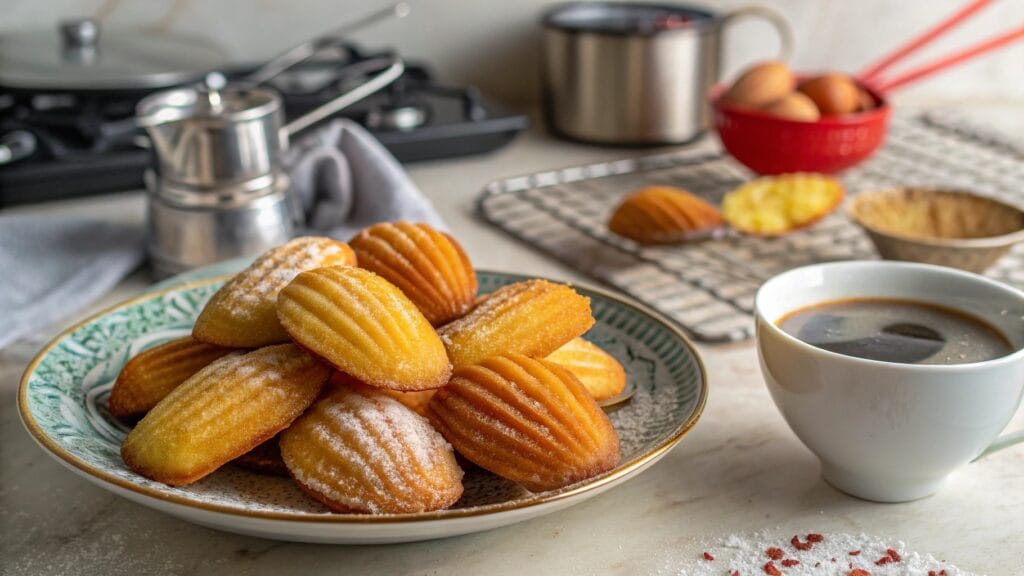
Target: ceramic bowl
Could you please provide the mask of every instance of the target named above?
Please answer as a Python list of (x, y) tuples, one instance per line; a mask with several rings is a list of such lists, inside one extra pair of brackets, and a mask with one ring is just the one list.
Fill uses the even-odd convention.
[(883, 258), (942, 265), (981, 273), (1001, 257), (1016, 243), (1024, 240), (1024, 211), (1008, 204), (963, 191), (916, 188), (900, 188), (889, 190), (860, 193), (851, 200), (847, 209), (848, 216), (865, 230)]
[[(113, 493), (186, 520), (222, 530), (275, 539), (322, 543), (372, 544), (427, 540), (486, 530), (533, 518), (579, 503), (632, 478), (664, 456), (697, 423), (707, 399), (706, 373), (695, 349), (675, 325), (649, 309), (602, 290), (576, 286), (577, 291), (589, 297), (597, 324), (585, 335), (621, 362), (635, 393), (608, 415), (620, 436), (622, 459), (618, 466), (605, 474), (550, 492), (530, 493), (515, 484), (476, 468), (467, 468), (464, 495), (452, 509), (428, 513), (385, 515), (334, 514), (302, 493), (290, 479), (261, 475), (228, 464), (196, 484), (172, 487), (143, 478), (125, 467), (118, 453), (129, 426), (108, 414), (107, 402), (114, 380), (127, 359), (145, 349), (189, 333), (201, 308), (227, 277), (178, 285), (174, 283), (94, 316), (58, 336), (30, 364), (21, 383), (18, 405), (25, 426), (44, 450), (75, 473)], [(481, 294), (526, 278), (518, 275), (480, 271), (478, 275)], [(234, 271), (246, 263), (237, 260)]]

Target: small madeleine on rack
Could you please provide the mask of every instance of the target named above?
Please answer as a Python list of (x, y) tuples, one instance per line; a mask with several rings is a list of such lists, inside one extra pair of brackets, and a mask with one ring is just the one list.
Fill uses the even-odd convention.
[(763, 177), (747, 182), (725, 196), (723, 203), (723, 216), (734, 229), (751, 235), (774, 236), (783, 235), (808, 226), (831, 213), (840, 205), (844, 197), (844, 188), (838, 180), (827, 175), (807, 173), (795, 173), (776, 176)]
[(552, 362), (511, 354), (492, 357), (478, 364), (459, 368), (448, 385), (438, 391), (428, 407), (429, 420), (461, 455), (488, 471), (516, 482), (533, 492), (555, 489), (613, 469), (620, 460), (619, 438), (608, 417), (570, 371)]
[(300, 272), (325, 266), (344, 265), (355, 266), (356, 260), (353, 250), (346, 244), (326, 237), (299, 237), (267, 252), (258, 258), (246, 269), (239, 273), (216, 292), (202, 311), (193, 328), (193, 337), (200, 341), (229, 347), (250, 348), (288, 341), (288, 335), (281, 326), (276, 314), (276, 302), (279, 292)]
[(579, 294), (569, 286), (537, 279), (533, 279), (505, 286), (488, 295), (469, 314), (442, 327), (438, 331), (455, 367), (477, 363), (491, 356), (509, 353), (517, 353), (541, 357), (546, 356), (570, 340), (585, 333), (595, 322), (591, 312), (589, 299)]
[(397, 287), (370, 271), (355, 267), (339, 266), (322, 268), (301, 273), (282, 290), (278, 298), (278, 315), (287, 333), (300, 345), (325, 359), (341, 371), (370, 386), (408, 391), (436, 388), (444, 385), (450, 375), (451, 366), (443, 344), (431, 325), (416, 307)]
[(625, 370), (616, 359), (596, 345), (582, 338), (575, 338), (547, 356), (547, 360), (560, 365), (570, 371), (596, 400), (605, 400), (621, 394), (626, 387), (627, 381)]
[(676, 243), (698, 238), (709, 231), (721, 226), (722, 219), (717, 208), (700, 198), (684, 190), (667, 186), (649, 186), (638, 190), (626, 197), (613, 212), (608, 224), (609, 229), (616, 234), (636, 241), (642, 244), (653, 244)]
[(116, 418), (131, 419), (143, 416), (175, 388), (201, 369), (216, 360), (232, 352), (231, 349), (199, 342), (187, 336), (172, 340), (144, 351), (132, 358), (124, 365), (115, 382), (108, 401), (108, 409)]
[(280, 445), (282, 457), (291, 475), (304, 491), (335, 511), (363, 513), (415, 513), (447, 508), (457, 501), (463, 492), (462, 473), (451, 447), (425, 419), (391, 397), (369, 388), (337, 387), (326, 395), (282, 434)]
[(207, 475), (226, 463), (248, 452), (284, 429), (314, 401), (329, 377), (329, 368), (292, 343), (262, 348), (246, 354), (225, 356), (205, 367), (172, 391), (151, 410), (126, 437), (121, 448), (122, 459), (129, 468), (143, 476), (170, 485), (189, 484)]
[(477, 281), (473, 267), (460, 245), (450, 236), (436, 230), (427, 224), (399, 221), (392, 223), (380, 223), (364, 229), (350, 240), (360, 266), (379, 275), (402, 290), (435, 327), (462, 316), (472, 307), (477, 291)]

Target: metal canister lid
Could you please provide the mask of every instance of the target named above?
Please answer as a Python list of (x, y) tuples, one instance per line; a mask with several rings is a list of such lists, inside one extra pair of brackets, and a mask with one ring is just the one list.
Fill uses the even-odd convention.
[(140, 90), (174, 86), (200, 79), (207, 72), (223, 67), (229, 61), (224, 50), (203, 38), (144, 30), (102, 30), (98, 21), (93, 19), (64, 20), (56, 30), (17, 30), (0, 34), (0, 85), (8, 88), (39, 90)]
[(218, 89), (209, 86), (205, 88), (182, 88), (159, 92), (143, 98), (136, 107), (139, 123), (144, 126), (185, 119), (194, 120), (204, 123), (228, 124), (260, 118), (273, 113), (281, 108), (281, 99), (275, 92), (267, 89), (229, 86)]

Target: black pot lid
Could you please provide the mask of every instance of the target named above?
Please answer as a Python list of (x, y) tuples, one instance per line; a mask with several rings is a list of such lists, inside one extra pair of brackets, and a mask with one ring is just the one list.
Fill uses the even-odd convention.
[(37, 30), (3, 32), (0, 36), (0, 87), (31, 90), (132, 90), (168, 87), (197, 80), (210, 71), (222, 68), (228, 62), (224, 50), (205, 39), (148, 30), (101, 30), (97, 21), (87, 19), (64, 22), (53, 31)]

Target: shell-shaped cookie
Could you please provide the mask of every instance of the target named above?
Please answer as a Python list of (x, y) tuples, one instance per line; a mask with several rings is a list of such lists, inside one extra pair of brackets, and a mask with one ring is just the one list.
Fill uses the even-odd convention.
[(425, 415), (427, 407), (437, 389), (430, 389), (414, 391), (405, 391), (374, 387), (368, 385), (343, 372), (335, 372), (330, 381), (332, 385), (342, 387), (350, 387), (359, 390), (373, 390), (382, 393), (395, 399), (418, 414)]
[(844, 186), (835, 178), (820, 174), (793, 173), (759, 178), (748, 182), (727, 194), (723, 200), (723, 215), (732, 227), (744, 233), (762, 236), (774, 236), (783, 235), (808, 226), (828, 215), (840, 205), (844, 197)]
[(281, 453), (290, 473), (303, 490), (335, 511), (374, 513), (411, 513), (443, 509), (454, 503), (462, 494), (462, 469), (458, 466), (451, 447), (427, 421), (390, 397), (370, 389), (358, 390), (340, 387), (327, 394), (281, 435)]
[(684, 190), (666, 186), (653, 186), (643, 188), (627, 196), (615, 209), (608, 223), (609, 229), (615, 233), (643, 244), (675, 243), (701, 237), (707, 232), (722, 225), (722, 218), (717, 208), (700, 198)]
[(193, 328), (193, 335), (197, 340), (228, 347), (251, 348), (288, 341), (288, 335), (281, 326), (276, 315), (276, 302), (279, 292), (300, 272), (326, 266), (356, 264), (354, 252), (347, 244), (325, 237), (299, 237), (265, 253), (224, 285), (214, 294), (202, 311)]
[(451, 367), (443, 344), (431, 325), (411, 301), (396, 287), (370, 271), (354, 267), (328, 267), (300, 273), (278, 296), (278, 313), (283, 326), (295, 341), (328, 361), (340, 370), (371, 386), (401, 390), (422, 390), (443, 386), (450, 375)]
[(141, 352), (126, 363), (116, 379), (108, 401), (108, 409), (116, 418), (131, 419), (143, 416), (176, 387), (207, 365), (233, 351), (231, 349), (199, 342), (190, 337), (182, 337)]
[(255, 472), (278, 476), (289, 476), (288, 471), (281, 456), (279, 444), (280, 434), (260, 444), (248, 452), (233, 460), (234, 464)]
[(141, 475), (171, 485), (189, 484), (209, 474), (225, 463), (244, 454), (284, 429), (312, 403), (329, 377), (329, 368), (293, 344), (284, 344), (260, 349), (246, 354), (226, 356), (205, 367), (172, 391), (149, 412), (127, 436), (121, 448), (122, 458), (127, 466)]
[(575, 338), (547, 356), (547, 360), (560, 365), (570, 371), (596, 400), (604, 400), (622, 393), (627, 383), (625, 370), (616, 359), (596, 345), (582, 338)]
[(474, 269), (460, 245), (451, 237), (425, 224), (398, 221), (393, 223), (379, 223), (363, 230), (350, 240), (360, 267), (373, 271), (402, 290), (435, 327), (462, 316), (472, 307), (477, 291), (477, 282)]
[(618, 436), (607, 416), (573, 375), (558, 364), (521, 355), (494, 356), (479, 364), (457, 369), (449, 384), (437, 392), (428, 408), (428, 418), (458, 452), (474, 463), (498, 475), (514, 481), (534, 492), (554, 489), (586, 479), (614, 468), (620, 458)]
[(579, 294), (569, 286), (537, 279), (533, 279), (501, 287), (483, 300), (467, 315), (438, 329), (454, 367), (477, 363), (491, 356), (514, 353), (540, 357), (546, 356), (570, 340), (583, 334), (594, 324), (589, 299)]

